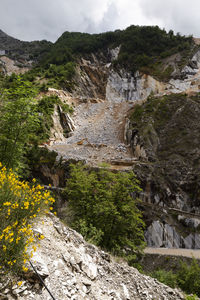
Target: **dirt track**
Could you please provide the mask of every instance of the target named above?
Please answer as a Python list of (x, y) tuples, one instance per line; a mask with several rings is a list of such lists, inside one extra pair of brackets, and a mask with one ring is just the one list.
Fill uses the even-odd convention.
[(188, 249), (184, 249), (178, 248), (180, 249), (172, 248), (152, 248), (148, 247), (143, 251), (147, 254), (156, 254), (163, 255), (180, 256), (193, 258), (200, 259), (200, 250)]

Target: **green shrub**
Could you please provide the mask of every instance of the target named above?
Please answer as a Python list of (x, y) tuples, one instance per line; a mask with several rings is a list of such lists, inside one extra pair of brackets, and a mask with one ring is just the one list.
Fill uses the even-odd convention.
[(83, 219), (79, 219), (74, 225), (77, 231), (81, 233), (88, 242), (91, 243), (98, 245), (101, 241), (103, 234), (104, 234), (101, 229), (98, 229), (91, 224), (89, 224)]
[[(97, 244), (115, 254), (122, 255), (125, 253), (131, 257), (135, 252), (139, 252), (144, 246), (144, 241), (143, 230), (144, 224), (141, 217), (141, 214), (136, 205), (138, 199), (136, 195), (141, 190), (138, 185), (138, 181), (132, 172), (119, 172), (115, 173), (105, 169), (101, 169), (98, 171), (91, 170), (79, 163), (76, 165), (71, 165), (71, 170), (70, 177), (66, 184), (65, 194), (69, 202), (69, 206), (73, 214), (73, 218), (72, 225), (76, 230), (80, 230), (83, 235), (91, 240), (95, 240)], [(96, 239), (96, 233), (98, 238)], [(88, 236), (89, 231), (90, 235)]]
[(192, 293), (196, 293), (199, 297), (200, 295), (200, 267), (197, 261), (198, 260), (193, 259), (191, 265), (187, 265), (187, 264), (182, 262), (181, 265), (179, 272), (177, 274), (177, 280), (179, 287), (189, 294)]
[(177, 287), (177, 280), (176, 273), (175, 275), (172, 271), (168, 271), (160, 269), (160, 270), (155, 271), (150, 275), (155, 278), (159, 281), (173, 288)]
[[(196, 259), (193, 259), (191, 264), (189, 265), (183, 262), (182, 261), (179, 269), (175, 274), (171, 271), (161, 270), (155, 271), (150, 275), (155, 278), (156, 278), (161, 282), (173, 288), (175, 287), (179, 287), (185, 292), (189, 294), (196, 294), (196, 295), (200, 296), (200, 267)], [(188, 299), (196, 299), (194, 295), (192, 296), (186, 296), (190, 298), (186, 298)]]
[(38, 126), (38, 116), (36, 110), (36, 101), (34, 98), (37, 93), (37, 89), (29, 82), (21, 80), (23, 79), (19, 76), (14, 75), (9, 78), (10, 82), (6, 81), (4, 82), (5, 86), (1, 91), (0, 102), (1, 106), (0, 115), (0, 160), (6, 167), (14, 169), (23, 169), (25, 164), (24, 157), (26, 150), (27, 145), (33, 137), (33, 134)]
[(195, 295), (187, 295), (185, 299), (186, 300), (196, 300), (200, 299), (196, 296), (198, 295), (193, 294)]

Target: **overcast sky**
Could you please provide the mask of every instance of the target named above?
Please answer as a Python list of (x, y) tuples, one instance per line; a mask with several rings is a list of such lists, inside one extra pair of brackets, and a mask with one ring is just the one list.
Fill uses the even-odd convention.
[(22, 40), (40, 40), (44, 39), (54, 41), (65, 31), (77, 31), (95, 33), (118, 29), (123, 29), (130, 25), (157, 25), (168, 30), (171, 29), (186, 35), (192, 34), (196, 37), (200, 37), (200, 0), (0, 0), (0, 28), (8, 34)]

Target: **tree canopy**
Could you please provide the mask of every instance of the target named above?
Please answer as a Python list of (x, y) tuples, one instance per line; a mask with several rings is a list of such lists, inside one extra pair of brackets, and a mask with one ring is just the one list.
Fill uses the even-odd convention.
[(133, 255), (134, 251), (138, 252), (143, 248), (144, 244), (143, 228), (144, 224), (141, 217), (141, 214), (136, 205), (138, 200), (137, 195), (141, 190), (138, 181), (133, 172), (112, 172), (105, 168), (103, 168), (98, 171), (86, 169), (88, 168), (80, 163), (75, 165), (71, 165), (71, 170), (70, 177), (67, 181), (65, 190), (71, 211), (73, 217), (71, 221), (73, 227), (85, 236), (89, 240), (114, 253), (119, 255), (128, 254)]

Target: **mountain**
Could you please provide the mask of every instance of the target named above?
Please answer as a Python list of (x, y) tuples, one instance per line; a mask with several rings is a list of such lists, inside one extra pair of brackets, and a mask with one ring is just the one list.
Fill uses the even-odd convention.
[(51, 42), (43, 41), (37, 41), (29, 42), (21, 41), (10, 36), (5, 33), (0, 29), (0, 55), (2, 56), (6, 55), (6, 60), (4, 57), (0, 57), (0, 62), (2, 66), (2, 71), (5, 73), (10, 75), (12, 72), (18, 72), (20, 73), (29, 70), (40, 58), (49, 47), (51, 44)]
[[(200, 55), (199, 46), (194, 43), (193, 39), (179, 36), (174, 36), (172, 32), (167, 33), (157, 28), (132, 26), (124, 31), (94, 35), (75, 33), (64, 33), (53, 46), (46, 58), (46, 62), (56, 63), (57, 67), (65, 65), (66, 56), (62, 55), (61, 50), (71, 55), (70, 60), (75, 62), (75, 74), (73, 78), (73, 87), (70, 92), (52, 91), (58, 95), (66, 102), (73, 103), (76, 112), (72, 117), (74, 128), (67, 140), (63, 135), (60, 141), (52, 136), (49, 149), (54, 150), (66, 160), (72, 159), (85, 161), (91, 165), (96, 166), (103, 161), (109, 163), (113, 169), (124, 170), (132, 169), (137, 173), (144, 191), (142, 198), (150, 207), (144, 208), (147, 227), (146, 238), (149, 245), (156, 246), (199, 248), (200, 244), (200, 236), (198, 232), (199, 196), (199, 125), (199, 100), (200, 78), (199, 74), (200, 62)], [(150, 62), (142, 61), (140, 56), (149, 57)], [(160, 40), (160, 44), (155, 44), (155, 39)], [(155, 207), (159, 209), (155, 217)], [(177, 209), (172, 214), (169, 209)], [(130, 58), (135, 58), (130, 62)]]
[[(8, 58), (14, 59), (22, 48), (32, 56), (37, 47), (39, 60), (35, 67), (24, 76), (33, 80), (42, 81), (49, 90), (47, 95), (57, 95), (64, 103), (73, 104), (75, 113), (71, 116), (62, 115), (62, 122), (59, 118), (60, 112), (54, 114), (54, 127), (51, 131), (49, 150), (54, 150), (67, 161), (69, 159), (85, 161), (95, 167), (102, 162), (108, 162), (113, 169), (124, 170), (132, 169), (137, 173), (144, 191), (143, 200), (151, 205), (152, 215), (146, 217), (147, 230), (146, 238), (150, 246), (172, 246), (198, 248), (200, 244), (200, 236), (198, 232), (198, 223), (192, 215), (187, 216), (184, 212), (199, 214), (199, 124), (198, 126), (200, 81), (199, 71), (200, 67), (200, 53), (199, 46), (192, 37), (174, 35), (173, 31), (166, 32), (158, 27), (142, 26), (130, 26), (128, 29), (100, 34), (72, 33), (66, 32), (53, 44), (45, 42), (22, 42), (12, 38), (1, 32), (1, 48), (12, 52)], [(175, 218), (168, 218), (169, 210), (160, 219), (161, 211), (155, 219), (154, 215), (155, 205), (162, 211), (167, 208), (180, 210)], [(50, 179), (54, 185), (59, 184), (57, 180)], [(41, 56), (41, 44), (45, 50)], [(154, 239), (154, 235), (160, 237)]]
[[(140, 193), (141, 202), (139, 206), (143, 213), (144, 220), (146, 224), (145, 237), (148, 246), (157, 247), (200, 249), (200, 145), (200, 129), (199, 125), (200, 107), (200, 48), (198, 40), (163, 30), (156, 26), (131, 26), (126, 29), (99, 34), (74, 33), (66, 32), (53, 44), (45, 41), (39, 42), (21, 42), (0, 31), (0, 50), (5, 50), (0, 59), (3, 74), (9, 75), (13, 72), (20, 72), (28, 63), (28, 68), (23, 70), (22, 78), (37, 87), (39, 91), (38, 99), (44, 96), (58, 97), (59, 101), (46, 103), (47, 97), (43, 104), (44, 109), (40, 111), (40, 117), (45, 115), (44, 108), (48, 110), (48, 121), (42, 125), (48, 133), (40, 148), (29, 154), (29, 172), (44, 184), (53, 184), (53, 190), (61, 191), (69, 175), (69, 162), (83, 161), (92, 169), (98, 170), (102, 163), (107, 163), (113, 172), (134, 170), (144, 191)], [(67, 200), (59, 196), (58, 215), (67, 221)], [(15, 76), (11, 76), (6, 79), (6, 87), (15, 82)], [(71, 109), (71, 113), (64, 111), (67, 104)], [(176, 295), (171, 299), (178, 299)]]

